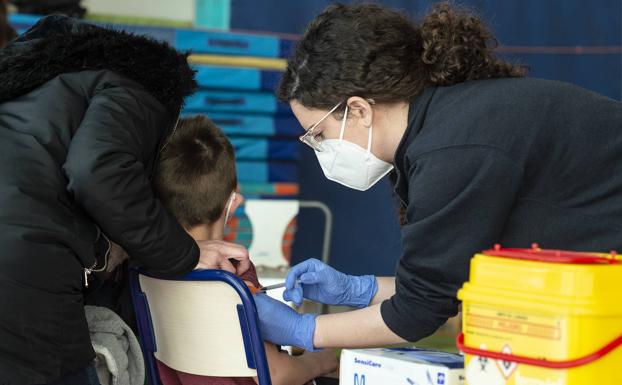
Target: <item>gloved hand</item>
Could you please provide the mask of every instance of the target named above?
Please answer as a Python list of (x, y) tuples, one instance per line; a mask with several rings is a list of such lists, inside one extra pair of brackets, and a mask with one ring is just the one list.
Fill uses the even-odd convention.
[(288, 301), (293, 301), (297, 306), (301, 305), (303, 298), (330, 305), (342, 305), (362, 308), (368, 306), (377, 291), (377, 284), (376, 279), (373, 275), (353, 276), (342, 273), (316, 259), (309, 259), (291, 268), (287, 276), (283, 298)]
[(299, 347), (309, 351), (319, 351), (319, 349), (315, 349), (313, 345), (313, 338), (316, 324), (315, 319), (317, 314), (300, 314), (284, 303), (274, 299), (263, 293), (254, 295), (254, 299), (258, 313), (262, 337), (263, 339), (278, 345), (291, 345)]

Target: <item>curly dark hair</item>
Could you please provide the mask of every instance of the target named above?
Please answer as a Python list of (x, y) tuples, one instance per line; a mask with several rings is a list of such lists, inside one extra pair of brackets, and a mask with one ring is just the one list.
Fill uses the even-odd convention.
[(521, 77), (526, 75), (526, 68), (503, 61), (495, 57), (493, 51), (498, 43), (479, 18), (466, 10), (452, 6), (446, 1), (435, 5), (421, 23), (415, 23), (399, 13), (373, 4), (347, 5), (338, 4), (329, 6), (309, 24), (303, 37), (298, 43), (277, 91), (279, 99), (283, 101), (296, 100), (308, 108), (328, 109), (351, 96), (359, 96), (372, 99), (377, 103), (409, 101), (416, 97), (427, 87), (437, 85), (450, 85), (471, 80), (491, 78)]

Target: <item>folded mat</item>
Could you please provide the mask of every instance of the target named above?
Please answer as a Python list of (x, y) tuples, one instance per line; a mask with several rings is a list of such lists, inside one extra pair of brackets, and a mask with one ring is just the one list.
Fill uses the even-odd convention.
[(262, 70), (258, 68), (239, 67), (233, 66), (200, 64), (196, 64), (192, 66), (196, 71), (196, 79), (200, 87), (212, 89), (246, 90), (257, 91), (263, 90), (268, 91), (272, 91), (277, 87), (282, 75), (281, 71)]
[(236, 151), (236, 159), (241, 160), (294, 160), (298, 159), (300, 147), (301, 143), (296, 139), (288, 140), (253, 138), (249, 138), (231, 137), (230, 139)]
[[(207, 115), (229, 136), (259, 136), (270, 137), (274, 136), (283, 137), (297, 137), (303, 134), (303, 130), (297, 120), (293, 115), (274, 115), (251, 114), (231, 112), (211, 112)], [(186, 117), (198, 114), (197, 112), (186, 112), (182, 115)]]
[(296, 183), (272, 183), (250, 182), (240, 183), (240, 192), (246, 197), (296, 197), (299, 193), (299, 185)]
[(276, 97), (273, 92), (228, 91), (203, 90), (199, 90), (187, 98), (186, 101), (184, 112), (200, 112), (204, 113), (219, 112), (236, 112), (253, 113), (276, 114), (285, 114), (290, 115), (291, 111), (288, 104), (277, 101)]
[(236, 163), (238, 174), (238, 179), (241, 183), (248, 182), (289, 182), (294, 183), (298, 182), (298, 165), (293, 162), (269, 161), (247, 161), (241, 160)]

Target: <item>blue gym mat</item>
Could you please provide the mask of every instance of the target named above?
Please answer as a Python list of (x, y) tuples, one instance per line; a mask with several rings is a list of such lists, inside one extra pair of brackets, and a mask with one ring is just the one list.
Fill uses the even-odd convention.
[(299, 155), (300, 143), (298, 140), (280, 140), (257, 138), (246, 138), (232, 137), (230, 139), (236, 151), (236, 159), (241, 160), (297, 160)]
[[(236, 113), (229, 113), (211, 112), (207, 115), (229, 136), (258, 136), (297, 137), (303, 134), (303, 130), (298, 122), (293, 115), (281, 115), (275, 116), (267, 115)], [(185, 117), (197, 114), (198, 113), (183, 113)]]
[(298, 168), (297, 164), (292, 162), (254, 161), (246, 161), (242, 160), (235, 163), (237, 164), (238, 178), (240, 182), (298, 182)]
[(206, 113), (215, 112), (238, 112), (253, 113), (276, 114), (292, 114), (289, 105), (277, 101), (276, 96), (271, 92), (222, 91), (206, 90), (200, 90), (195, 93), (186, 99), (185, 112), (202, 112)]
[(196, 79), (200, 87), (214, 89), (245, 90), (258, 91), (263, 90), (268, 91), (272, 91), (277, 87), (282, 75), (281, 71), (267, 71), (254, 68), (230, 67), (206, 65), (194, 65), (193, 69), (197, 70)]

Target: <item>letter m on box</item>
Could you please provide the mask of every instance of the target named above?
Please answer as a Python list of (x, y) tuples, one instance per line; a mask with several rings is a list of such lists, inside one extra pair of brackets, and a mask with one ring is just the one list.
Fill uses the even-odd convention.
[(356, 373), (354, 373), (354, 385), (365, 385), (365, 375), (361, 375), (359, 381), (359, 375)]

